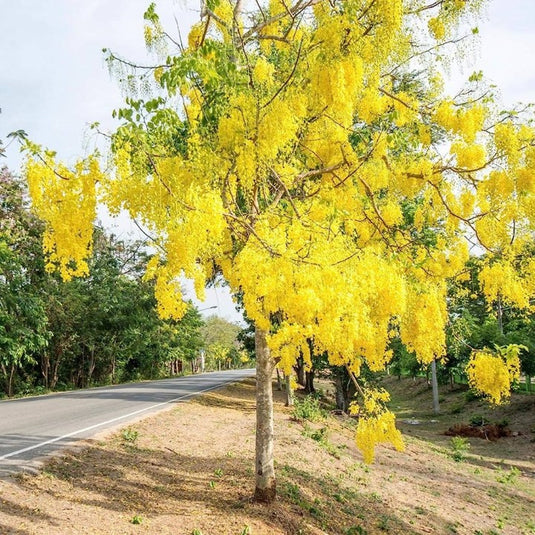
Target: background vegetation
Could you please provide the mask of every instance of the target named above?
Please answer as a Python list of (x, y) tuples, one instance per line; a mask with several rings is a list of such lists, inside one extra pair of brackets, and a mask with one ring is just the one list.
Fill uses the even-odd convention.
[(152, 378), (198, 370), (201, 350), (207, 353), (205, 369), (210, 370), (243, 364), (249, 360), (236, 339), (241, 328), (221, 318), (211, 317), (205, 322), (196, 308), (190, 302), (187, 312), (180, 321), (162, 320), (157, 314), (153, 283), (142, 279), (150, 255), (142, 242), (121, 240), (96, 227), (89, 276), (63, 282), (58, 275), (47, 273), (42, 248), (43, 222), (30, 212), (25, 185), (4, 167), (0, 171), (0, 385), (1, 395), (9, 396)]

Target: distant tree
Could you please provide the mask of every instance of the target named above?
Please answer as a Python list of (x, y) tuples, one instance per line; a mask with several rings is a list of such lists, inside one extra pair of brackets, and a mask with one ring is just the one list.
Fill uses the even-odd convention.
[(35, 284), (38, 273), (43, 273), (42, 256), (39, 252), (40, 232), (43, 228), (36, 219), (29, 214), (22, 184), (5, 167), (0, 170), (0, 373), (4, 383), (4, 391), (9, 396), (13, 395), (17, 373), (35, 362), (35, 354), (46, 346), (49, 337), (43, 295), (39, 286)]
[(206, 352), (208, 366), (214, 369), (219, 369), (231, 365), (238, 366), (241, 364), (239, 351), (242, 347), (239, 338), (242, 328), (238, 325), (218, 316), (212, 315), (205, 320), (205, 324), (202, 328), (202, 334), (204, 345)]

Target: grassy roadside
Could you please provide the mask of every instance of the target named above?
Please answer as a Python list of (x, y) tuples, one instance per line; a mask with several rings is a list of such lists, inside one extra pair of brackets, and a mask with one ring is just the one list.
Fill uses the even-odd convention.
[(328, 414), (317, 422), (293, 421), (290, 410), (284, 407), (281, 394), (276, 392), (276, 451), (279, 497), (276, 503), (268, 507), (252, 503), (254, 439), (254, 379), (206, 395), (136, 423), (104, 440), (89, 442), (87, 448), (52, 459), (38, 476), (24, 475), (0, 483), (0, 533), (27, 534), (114, 533), (153, 533), (219, 535), (338, 534), (343, 535), (421, 533), (486, 535), (535, 533), (535, 446), (529, 425), (535, 425), (535, 407), (516, 407), (516, 400), (507, 408), (521, 434), (492, 442), (470, 438), (470, 449), (463, 453), (463, 462), (454, 461), (450, 438), (441, 434), (452, 423), (467, 418), (475, 406), (463, 401), (464, 392), (443, 393), (443, 415), (436, 419), (427, 410), (427, 387), (423, 384), (392, 380), (393, 404), (406, 437), (407, 452), (400, 454), (387, 447), (381, 448), (374, 466), (364, 466), (353, 444), (353, 424), (349, 418)]

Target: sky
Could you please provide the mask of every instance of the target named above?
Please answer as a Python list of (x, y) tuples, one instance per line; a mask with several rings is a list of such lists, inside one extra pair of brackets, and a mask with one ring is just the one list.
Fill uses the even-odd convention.
[[(0, 138), (6, 142), (7, 133), (21, 129), (25, 130), (33, 141), (56, 151), (62, 160), (72, 161), (95, 142), (87, 126), (98, 120), (104, 129), (112, 128), (111, 110), (121, 106), (122, 96), (116, 83), (109, 74), (103, 59), (102, 49), (106, 47), (128, 59), (142, 61), (146, 56), (143, 37), (143, 14), (150, 0), (0, 0)], [(491, 0), (485, 10), (483, 20), (478, 23), (480, 40), (473, 63), (453, 64), (447, 87), (452, 90), (475, 70), (482, 70), (487, 78), (499, 87), (504, 105), (510, 106), (517, 102), (535, 102), (535, 2), (531, 0)], [(198, 18), (199, 2), (190, 0), (158, 0), (157, 7), (166, 28), (175, 36), (178, 26), (183, 35), (187, 36), (187, 28)], [(241, 319), (224, 287), (208, 290), (206, 302), (198, 305), (205, 315), (214, 313), (233, 321)], [(21, 160), (17, 146), (12, 143), (1, 162), (17, 173)], [(121, 220), (113, 229), (117, 235), (134, 229)], [(187, 285), (187, 292), (192, 296), (191, 285)]]

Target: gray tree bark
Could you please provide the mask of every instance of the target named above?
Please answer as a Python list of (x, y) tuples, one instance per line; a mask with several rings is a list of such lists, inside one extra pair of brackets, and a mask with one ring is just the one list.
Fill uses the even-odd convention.
[(282, 391), (283, 389), (283, 387), (280, 369), (276, 368), (277, 382), (277, 390)]
[(440, 414), (439, 396), (438, 389), (437, 372), (436, 365), (436, 360), (431, 361), (431, 380), (432, 384), (433, 404), (433, 410), (435, 414)]
[(293, 393), (291, 387), (291, 376), (289, 375), (285, 375), (285, 383), (286, 397), (286, 401), (285, 405), (288, 406), (292, 406), (294, 405), (293, 398)]
[(255, 332), (256, 372), (256, 460), (255, 464), (256, 484), (254, 497), (256, 501), (268, 503), (272, 502), (276, 496), (276, 482), (274, 469), (273, 446), (274, 442), (273, 415), (272, 377), (274, 365), (267, 343), (267, 332), (257, 328)]

